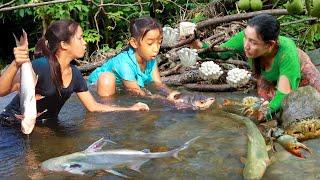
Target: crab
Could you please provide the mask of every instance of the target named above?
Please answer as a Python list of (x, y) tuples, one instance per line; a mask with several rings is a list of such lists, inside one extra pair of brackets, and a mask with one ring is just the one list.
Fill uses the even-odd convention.
[[(282, 110), (279, 115), (280, 115), (275, 124), (276, 127), (272, 127), (267, 124), (269, 123), (260, 123), (264, 128), (268, 129), (268, 133), (264, 133), (266, 139), (268, 139), (271, 143), (274, 141), (278, 142), (285, 149), (292, 154), (298, 157), (303, 158), (307, 157), (300, 150), (304, 150), (311, 153), (310, 149), (306, 146), (300, 142), (310, 139), (320, 137), (320, 107), (318, 104), (320, 101), (320, 93), (314, 88), (310, 86), (304, 86), (306, 87), (301, 87), (287, 95), (287, 96), (282, 103)], [(241, 102), (237, 101), (229, 100), (225, 100), (222, 107), (239, 107), (238, 109), (242, 115), (250, 117), (252, 119), (257, 119), (261, 111), (266, 107), (263, 99), (256, 97), (249, 96), (244, 98)]]

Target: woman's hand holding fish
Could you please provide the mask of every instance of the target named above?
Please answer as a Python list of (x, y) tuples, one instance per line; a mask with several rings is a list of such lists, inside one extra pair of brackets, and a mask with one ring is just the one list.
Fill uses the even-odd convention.
[(23, 29), (23, 33), (21, 37), (20, 38), (20, 42), (14, 35), (16, 42), (16, 46), (13, 51), (15, 58), (15, 60), (14, 61), (16, 66), (19, 67), (25, 62), (30, 61), (29, 54), (28, 45), (28, 41), (27, 34)]
[(28, 47), (22, 46), (18, 46), (20, 47), (15, 47), (14, 50), (14, 55), (15, 59), (14, 62), (17, 67), (19, 67), (25, 62), (30, 61), (28, 49)]

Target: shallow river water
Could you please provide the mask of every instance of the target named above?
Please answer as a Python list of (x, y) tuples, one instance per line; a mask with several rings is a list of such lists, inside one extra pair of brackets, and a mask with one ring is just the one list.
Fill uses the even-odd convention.
[[(139, 100), (148, 104), (152, 110), (148, 112), (91, 113), (86, 112), (76, 96), (72, 96), (67, 102), (60, 113), (58, 123), (49, 123), (36, 127), (30, 136), (22, 135), (19, 130), (0, 126), (0, 177), (14, 179), (121, 179), (121, 178), (103, 171), (90, 171), (83, 176), (64, 173), (42, 172), (39, 166), (41, 162), (51, 158), (84, 150), (95, 141), (102, 137), (107, 137), (118, 144), (108, 144), (102, 149), (113, 149), (124, 148), (136, 150), (150, 149), (152, 152), (165, 151), (177, 148), (185, 142), (197, 136), (202, 136), (192, 144), (189, 148), (179, 153), (180, 161), (174, 158), (154, 159), (142, 165), (141, 173), (125, 168), (117, 168), (116, 170), (135, 179), (242, 179), (242, 170), (244, 166), (240, 159), (246, 156), (247, 144), (246, 127), (233, 120), (222, 116), (216, 104), (206, 111), (178, 110), (174, 107), (163, 102), (132, 98), (123, 94), (113, 100), (108, 100), (119, 105), (129, 105)], [(277, 157), (277, 161), (268, 167), (263, 179), (320, 179), (320, 139), (306, 141), (305, 143), (314, 152), (306, 159), (299, 159), (285, 152), (281, 147), (277, 146), (277, 152), (269, 155)], [(229, 97), (239, 98), (247, 95), (240, 92), (233, 93), (205, 93), (209, 96), (215, 96), (219, 104), (223, 98)], [(0, 109), (1, 111), (13, 96), (12, 95), (0, 98)]]

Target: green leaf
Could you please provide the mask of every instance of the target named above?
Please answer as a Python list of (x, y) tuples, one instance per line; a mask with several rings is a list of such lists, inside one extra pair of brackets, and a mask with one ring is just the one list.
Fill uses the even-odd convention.
[(25, 10), (21, 9), (18, 11), (20, 17), (24, 17), (25, 12), (23, 11)]

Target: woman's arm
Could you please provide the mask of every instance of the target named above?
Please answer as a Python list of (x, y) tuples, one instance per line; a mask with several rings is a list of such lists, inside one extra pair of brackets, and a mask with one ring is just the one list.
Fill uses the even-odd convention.
[[(219, 47), (224, 48), (232, 49), (232, 50), (224, 52), (211, 52), (204, 55), (212, 58), (216, 58), (227, 59), (233, 56), (238, 53), (239, 54), (243, 53), (244, 51), (244, 32), (242, 31), (233, 36), (227, 41), (220, 45)], [(204, 42), (198, 41), (200, 40), (196, 40), (189, 44), (191, 48), (199, 49), (202, 48), (210, 48), (210, 45)]]
[(28, 49), (27, 45), (22, 45), (22, 46), (14, 48), (14, 54), (15, 58), (9, 66), (0, 77), (0, 85), (1, 83), (0, 90), (0, 96), (4, 96), (12, 92), (19, 90), (20, 86), (19, 69), (22, 63), (29, 61), (30, 61), (29, 56)]
[(83, 92), (78, 92), (77, 95), (82, 103), (86, 108), (88, 111), (93, 112), (106, 112), (125, 111), (145, 111), (149, 110), (149, 109), (148, 105), (139, 102), (135, 104), (130, 107), (122, 107), (104, 104), (99, 103), (97, 102), (89, 91), (85, 91)]

